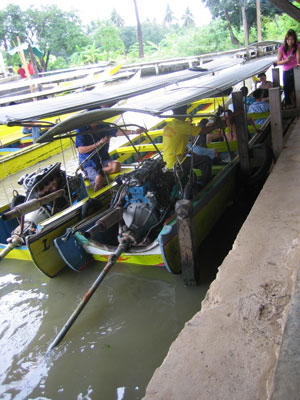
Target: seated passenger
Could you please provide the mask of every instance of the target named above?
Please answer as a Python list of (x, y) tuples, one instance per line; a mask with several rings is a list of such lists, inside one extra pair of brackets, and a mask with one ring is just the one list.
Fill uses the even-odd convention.
[(30, 134), (32, 135), (33, 143), (36, 143), (37, 139), (40, 137), (43, 132), (41, 132), (39, 127), (31, 126), (33, 127), (23, 127), (22, 129), (22, 133), (25, 134)]
[[(244, 86), (239, 89), (242, 91), (243, 95), (243, 100), (245, 108), (245, 111), (248, 112), (249, 107), (255, 100), (255, 98), (251, 96), (248, 96), (248, 88), (245, 86)], [(230, 105), (229, 103), (228, 110), (229, 110), (233, 112), (234, 111), (232, 102)]]
[(166, 169), (173, 169), (179, 161), (184, 172), (188, 174), (190, 171), (191, 167), (200, 169), (202, 173), (202, 177), (198, 182), (199, 186), (203, 186), (207, 184), (211, 176), (211, 160), (209, 156), (205, 155), (200, 156), (196, 155), (192, 157), (186, 156), (188, 148), (189, 136), (198, 136), (199, 133), (206, 134), (220, 126), (219, 120), (217, 121), (209, 127), (197, 127), (190, 124), (186, 119), (187, 105), (173, 109), (174, 118), (165, 125), (163, 133), (163, 158), (166, 164)]
[[(263, 90), (259, 88), (260, 89), (256, 89), (253, 93), (254, 98), (255, 96), (255, 101), (254, 103), (250, 105), (248, 112), (249, 114), (254, 113), (260, 113), (269, 112), (270, 110), (269, 104), (265, 101), (263, 101)], [(266, 118), (261, 118), (263, 119), (255, 119), (255, 124), (258, 125), (262, 125), (266, 120)]]
[[(193, 144), (188, 143), (188, 149), (192, 149), (193, 153), (200, 156), (204, 155), (209, 156), (212, 160), (218, 156), (216, 149), (212, 148), (208, 149), (206, 145), (206, 135), (204, 135), (200, 133)], [(209, 120), (205, 118), (203, 118), (198, 125), (202, 128), (208, 126)]]
[[(225, 111), (221, 116), (221, 117), (224, 122), (225, 133), (227, 141), (236, 141), (237, 139), (237, 135), (235, 119), (234, 113), (230, 110), (225, 110)], [(210, 143), (215, 140), (224, 140), (224, 135), (222, 130), (220, 129), (208, 135), (207, 136), (207, 142)], [(257, 131), (256, 125), (253, 119), (249, 116), (247, 117), (248, 121), (248, 124), (252, 125), (254, 129), (255, 133)]]
[(266, 76), (267, 75), (263, 72), (259, 74), (258, 73), (258, 78), (259, 78), (261, 83), (260, 84), (258, 87), (258, 88), (263, 89), (263, 96), (264, 98), (268, 98), (269, 97), (268, 93), (268, 89), (273, 87), (273, 83), (271, 81), (267, 81)]
[[(83, 168), (91, 184), (94, 185), (94, 191), (100, 190), (103, 185), (103, 174), (109, 174), (120, 172), (120, 163), (112, 160), (109, 154), (109, 141), (112, 136), (123, 136), (123, 131), (117, 128), (112, 128), (104, 124), (92, 124), (76, 129), (77, 134), (75, 144), (78, 150), (80, 164), (84, 163)], [(123, 130), (127, 134), (134, 134), (142, 132), (139, 129), (135, 131)], [(99, 150), (90, 158), (89, 157), (99, 146)]]
[[(226, 139), (229, 141), (237, 140), (236, 129), (233, 113), (230, 109), (226, 109), (222, 115), (221, 113), (221, 118), (223, 122), (225, 130)], [(208, 134), (207, 137), (207, 142), (210, 143), (215, 140), (223, 140), (224, 138), (222, 129), (219, 129), (214, 132)]]

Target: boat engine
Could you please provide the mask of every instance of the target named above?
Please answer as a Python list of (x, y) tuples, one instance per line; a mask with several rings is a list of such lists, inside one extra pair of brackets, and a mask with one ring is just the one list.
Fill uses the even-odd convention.
[(60, 167), (61, 163), (57, 163), (40, 169), (29, 174), (24, 175), (18, 180), (18, 184), (23, 186), (26, 192), (26, 196), (20, 195), (16, 191), (9, 207), (12, 209), (20, 205), (25, 206), (27, 202), (36, 199), (40, 199), (60, 189), (64, 189), (64, 195), (53, 200), (24, 215), (19, 223), (21, 223), (12, 231), (12, 236), (17, 235), (23, 237), (36, 233), (38, 224), (42, 221), (46, 219), (69, 206), (69, 200), (68, 191), (70, 191), (72, 203), (84, 196), (86, 196), (86, 190), (82, 191), (84, 185), (82, 185), (82, 179), (78, 176), (67, 176), (65, 171), (61, 170)]
[(130, 238), (131, 242), (136, 245), (151, 239), (157, 230), (156, 228), (160, 228), (163, 221), (172, 201), (172, 191), (175, 182), (173, 173), (165, 169), (163, 159), (151, 160), (145, 161), (141, 167), (129, 173), (117, 177), (117, 181), (122, 184), (123, 189), (122, 194), (121, 206), (123, 209), (122, 222), (120, 225), (119, 238)]

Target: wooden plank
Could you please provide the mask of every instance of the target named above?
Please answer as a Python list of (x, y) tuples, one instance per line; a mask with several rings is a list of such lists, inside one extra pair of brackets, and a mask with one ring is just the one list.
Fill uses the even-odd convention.
[(282, 114), (282, 110), (280, 98), (280, 88), (278, 87), (269, 89), (269, 99), (271, 118), (271, 126), (272, 146), (273, 152), (276, 159), (278, 158), (282, 150), (283, 146), (283, 137)]
[(273, 68), (272, 71), (272, 75), (273, 85), (274, 89), (276, 87), (280, 87), (280, 79), (279, 68)]
[(182, 271), (182, 276), (184, 283), (188, 286), (195, 286), (197, 283), (197, 265), (196, 248), (194, 238), (195, 237), (193, 224), (192, 221), (192, 214), (193, 206), (191, 200), (179, 200), (176, 204), (175, 209), (177, 216), (177, 220), (179, 243)]

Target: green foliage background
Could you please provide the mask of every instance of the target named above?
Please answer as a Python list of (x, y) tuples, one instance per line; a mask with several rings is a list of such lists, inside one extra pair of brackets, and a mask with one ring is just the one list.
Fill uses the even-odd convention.
[[(56, 6), (47, 5), (40, 9), (32, 7), (22, 12), (19, 6), (9, 4), (4, 10), (0, 11), (0, 47), (8, 65), (16, 67), (19, 63), (19, 55), (9, 56), (7, 50), (14, 48), (17, 44), (17, 35), (24, 42), (36, 45), (43, 53), (43, 57), (39, 60), (39, 65), (42, 70), (63, 68), (74, 65), (80, 65), (111, 60), (126, 63), (134, 62), (138, 60), (139, 49), (136, 26), (127, 26), (114, 9), (109, 20), (94, 20), (87, 26), (83, 25), (77, 12), (64, 12)], [(179, 21), (175, 19), (173, 12), (168, 5), (163, 23), (147, 21), (141, 24), (142, 29), (145, 61), (158, 59), (189, 56), (221, 51), (237, 48), (232, 42), (229, 29), (240, 44), (244, 44), (244, 34), (241, 17), (240, 0), (202, 0), (210, 10), (212, 18), (208, 25), (198, 27), (195, 23), (195, 18), (188, 8)], [(262, 30), (263, 40), (282, 40), (287, 30), (291, 27), (300, 33), (299, 24), (266, 1), (262, 1)], [(247, 0), (247, 13), (250, 43), (257, 41), (255, 0)]]

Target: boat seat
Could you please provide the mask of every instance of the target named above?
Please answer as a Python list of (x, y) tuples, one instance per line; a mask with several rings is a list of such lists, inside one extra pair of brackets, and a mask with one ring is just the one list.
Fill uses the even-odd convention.
[[(207, 148), (214, 148), (216, 149), (218, 153), (223, 152), (227, 152), (228, 150), (227, 145), (225, 141), (221, 142), (212, 142), (207, 144)], [(229, 141), (228, 144), (231, 151), (237, 151), (238, 149), (238, 145), (237, 141)]]

